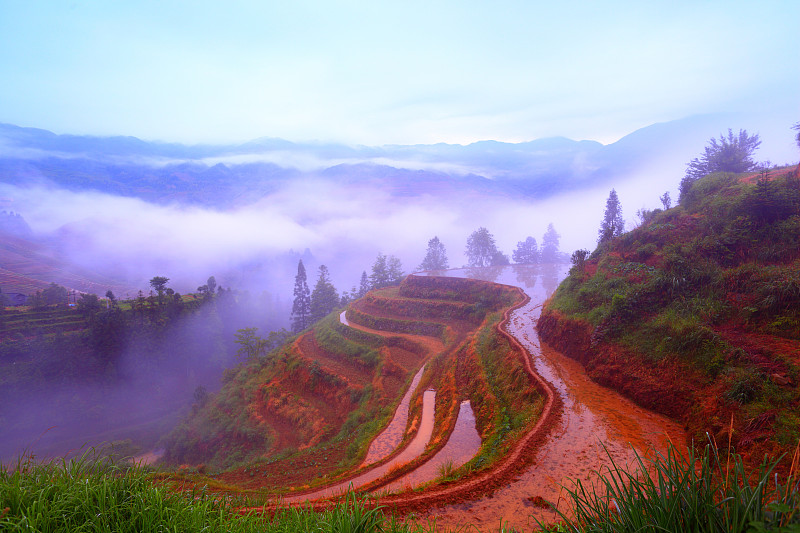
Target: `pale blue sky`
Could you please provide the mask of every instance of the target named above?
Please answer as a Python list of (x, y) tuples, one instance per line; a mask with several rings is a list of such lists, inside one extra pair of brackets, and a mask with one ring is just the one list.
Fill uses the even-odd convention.
[(0, 0), (0, 121), (66, 133), (135, 135), (144, 139), (187, 142), (239, 141), (265, 136), (299, 140), (341, 141), (356, 144), (469, 142), (488, 138), (515, 142), (556, 135), (609, 142), (645, 125), (701, 113), (738, 112), (785, 118), (786, 127), (800, 118), (800, 1), (711, 1), (671, 2), (401, 1), (128, 1)]

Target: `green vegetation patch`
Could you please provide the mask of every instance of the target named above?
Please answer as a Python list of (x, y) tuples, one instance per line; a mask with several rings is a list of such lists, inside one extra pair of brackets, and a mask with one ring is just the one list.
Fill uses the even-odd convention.
[[(765, 171), (754, 184), (740, 174), (715, 173), (695, 181), (682, 197), (680, 206), (655, 213), (643, 226), (601, 243), (584, 264), (574, 266), (547, 306), (570, 320), (586, 321), (595, 328), (591, 336), (592, 346), (615, 345), (653, 365), (669, 360), (702, 377), (708, 389), (719, 409), (733, 411), (743, 427), (737, 429), (744, 444), (753, 443), (753, 439), (779, 439), (784, 443), (799, 430), (782, 412), (800, 407), (800, 392), (796, 386), (800, 369), (795, 355), (800, 334), (800, 183), (795, 170), (771, 177)], [(772, 437), (759, 434), (761, 427), (772, 428)], [(764, 417), (782, 422), (767, 424)]]
[(375, 343), (374, 339), (365, 337), (359, 338), (355, 341), (350, 337), (345, 337), (338, 328), (339, 316), (333, 313), (315, 325), (314, 330), (314, 337), (320, 347), (333, 354), (337, 354), (355, 360), (369, 368), (374, 368), (380, 360), (379, 352), (374, 349), (380, 346)]
[[(501, 313), (492, 313), (487, 319), (483, 327), (477, 332), (473, 348), (478, 356), (480, 369), (493, 400), (492, 421), (481, 421), (483, 425), (488, 425), (489, 431), (484, 433), (482, 445), (478, 454), (458, 471), (464, 471), (485, 468), (504, 456), (513, 441), (535, 422), (540, 415), (543, 404), (543, 397), (534, 389), (519, 355), (506, 337), (497, 332), (496, 326), (502, 318)], [(476, 398), (476, 407), (486, 402), (486, 399)]]
[(702, 451), (683, 454), (671, 446), (665, 454), (659, 453), (651, 460), (636, 456), (636, 468), (625, 468), (613, 462), (609, 469), (600, 473), (599, 481), (588, 487), (580, 480), (575, 481), (574, 488), (567, 488), (572, 510), (571, 516), (557, 510), (563, 521), (559, 526), (544, 528), (549, 531), (563, 531), (572, 533), (654, 531), (691, 531), (700, 533), (735, 532), (800, 532), (800, 488), (797, 470), (784, 479), (772, 475), (778, 461), (765, 459), (757, 472), (747, 472), (741, 457), (735, 454), (724, 455), (710, 443)]
[(88, 453), (77, 459), (48, 463), (36, 463), (30, 458), (22, 459), (15, 466), (0, 465), (0, 531), (98, 532), (215, 531), (258, 533), (322, 531), (349, 531), (398, 533), (433, 530), (430, 526), (408, 521), (401, 522), (381, 508), (370, 508), (366, 501), (349, 498), (332, 509), (321, 512), (298, 508), (280, 508), (271, 516), (256, 514), (240, 515), (237, 507), (245, 502), (208, 494), (204, 490), (181, 492), (155, 483), (150, 472), (144, 468), (117, 464)]
[(429, 336), (439, 338), (444, 338), (447, 328), (444, 324), (429, 322), (418, 320), (409, 320), (376, 316), (364, 313), (355, 309), (351, 308), (347, 310), (347, 319), (368, 328), (376, 330), (407, 334)]

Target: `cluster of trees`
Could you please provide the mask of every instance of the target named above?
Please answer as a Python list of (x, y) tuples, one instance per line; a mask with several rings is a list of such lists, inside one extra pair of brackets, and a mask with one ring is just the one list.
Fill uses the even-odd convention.
[(362, 297), (370, 290), (399, 284), (404, 275), (401, 261), (395, 256), (379, 253), (372, 266), (370, 276), (363, 270), (358, 288), (354, 287), (349, 291), (343, 291), (341, 296), (331, 281), (328, 268), (324, 265), (319, 266), (318, 277), (313, 289), (309, 288), (306, 270), (302, 260), (299, 260), (293, 293), (293, 302), (291, 316), (291, 327), (293, 332), (298, 333), (325, 317), (337, 308), (345, 305), (351, 300)]
[(699, 158), (695, 158), (688, 163), (686, 173), (680, 184), (680, 202), (684, 199), (692, 184), (706, 175), (717, 172), (743, 173), (757, 169), (758, 164), (752, 158), (753, 153), (761, 144), (758, 134), (750, 136), (746, 130), (741, 130), (735, 136), (730, 128), (727, 137), (721, 134), (718, 140), (712, 137)]
[[(517, 243), (517, 247), (512, 253), (513, 262), (520, 264), (555, 263), (560, 261), (559, 248), (560, 236), (551, 222), (543, 236), (541, 249), (534, 237), (527, 236), (525, 240)], [(467, 241), (466, 253), (469, 267), (501, 266), (510, 264), (509, 257), (498, 250), (493, 235), (485, 228), (481, 227), (470, 235)]]
[[(213, 282), (214, 292), (180, 298), (170, 287), (168, 277), (156, 276), (151, 281), (152, 293), (131, 299), (119, 299), (109, 290), (104, 301), (95, 294), (80, 295), (75, 308), (65, 307), (63, 295), (72, 293), (63, 287), (42, 290), (42, 299), (51, 294), (59, 294), (45, 321), (40, 310), (17, 309), (6, 317), (0, 346), (0, 406), (15, 406), (0, 413), (3, 438), (0, 443), (0, 454), (15, 442), (35, 442), (41, 437), (42, 427), (58, 426), (57, 435), (69, 433), (74, 428), (89, 434), (111, 431), (114, 427), (137, 424), (137, 435), (150, 431), (154, 442), (163, 429), (161, 420), (169, 410), (176, 413), (191, 400), (199, 401), (218, 388), (223, 371), (234, 363), (236, 353), (235, 332), (240, 328), (254, 325), (280, 333), (286, 317), (286, 307), (266, 292), (257, 297), (228, 289), (222, 290)], [(139, 425), (145, 419), (160, 420), (155, 426)], [(278, 336), (271, 334), (267, 341), (277, 342)]]
[(313, 292), (309, 289), (305, 267), (301, 259), (298, 264), (297, 274), (295, 278), (294, 295), (291, 318), (292, 318), (292, 330), (297, 333), (326, 316), (342, 304), (341, 300), (336, 289), (330, 279), (328, 268), (324, 265), (319, 266), (319, 276)]
[(69, 295), (68, 289), (55, 283), (52, 283), (44, 289), (37, 291), (29, 297), (28, 303), (35, 309), (40, 309), (44, 307), (52, 305), (57, 306), (62, 306), (66, 307), (68, 305)]
[(552, 223), (549, 223), (547, 228), (542, 238), (542, 244), (540, 249), (537, 245), (537, 242), (535, 238), (528, 236), (525, 241), (518, 242), (517, 247), (512, 254), (515, 263), (533, 264), (540, 263), (556, 263), (560, 262), (559, 251), (560, 236), (556, 231)]
[[(484, 227), (480, 227), (468, 237), (466, 245), (467, 267), (474, 268), (493, 266), (501, 266), (511, 264), (508, 256), (498, 249), (494, 236)], [(519, 264), (554, 263), (560, 261), (559, 248), (560, 236), (550, 223), (543, 237), (541, 250), (535, 238), (529, 236), (523, 241), (518, 242), (516, 249), (512, 253), (513, 262)], [(426, 254), (418, 269), (428, 271), (443, 270), (449, 268), (449, 264), (445, 248), (438, 237), (433, 237), (428, 243)]]

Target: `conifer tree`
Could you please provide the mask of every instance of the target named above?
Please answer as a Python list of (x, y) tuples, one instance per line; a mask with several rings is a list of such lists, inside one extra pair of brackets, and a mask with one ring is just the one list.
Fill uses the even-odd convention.
[[(357, 293), (357, 297), (360, 298), (366, 295), (370, 288), (369, 278), (368, 277), (366, 271), (363, 271), (361, 276), (359, 288)], [(355, 290), (354, 293), (355, 295)]]
[(612, 189), (607, 200), (603, 219), (598, 232), (598, 244), (606, 242), (622, 234), (624, 230), (624, 220), (622, 216), (622, 209), (616, 191)]
[(515, 263), (522, 264), (535, 264), (539, 262), (540, 254), (537, 242), (535, 238), (528, 236), (525, 241), (518, 242), (516, 250), (512, 253), (512, 257)]
[(668, 191), (667, 191), (659, 198), (662, 204), (663, 208), (663, 210), (667, 210), (671, 208), (672, 202), (670, 195)]
[(295, 279), (294, 294), (294, 298), (292, 310), (292, 328), (293, 332), (298, 333), (306, 328), (310, 323), (310, 291), (307, 282), (307, 277), (305, 268), (301, 259), (299, 260), (297, 273)]
[(431, 271), (434, 270), (443, 270), (449, 267), (448, 261), (445, 248), (437, 236), (436, 236), (429, 241), (426, 255), (419, 267), (419, 270)]
[(376, 289), (388, 286), (388, 280), (387, 259), (386, 255), (379, 253), (372, 267), (372, 272), (369, 278), (370, 280), (370, 289)]
[(711, 138), (700, 158), (695, 158), (688, 164), (685, 175), (680, 184), (680, 190), (679, 203), (683, 203), (694, 182), (706, 175), (716, 172), (724, 172), (741, 173), (756, 169), (758, 164), (752, 159), (753, 152), (760, 146), (761, 142), (758, 134), (748, 135), (747, 130), (739, 130), (738, 135), (734, 135), (730, 128), (727, 137), (720, 135), (719, 139)]
[(369, 277), (370, 287), (372, 289), (382, 288), (387, 286), (399, 284), (403, 276), (402, 264), (398, 258), (394, 256), (386, 256), (385, 254), (379, 253), (372, 267), (372, 273)]
[(338, 294), (335, 288), (331, 282), (328, 270), (324, 264), (319, 267), (319, 277), (311, 295), (310, 304), (310, 317), (311, 323), (317, 322), (332, 312), (340, 303)]
[(556, 231), (552, 223), (550, 223), (547, 228), (542, 240), (541, 256), (540, 259), (542, 263), (559, 263), (559, 248), (560, 236)]
[(402, 266), (400, 259), (392, 255), (387, 258), (387, 269), (388, 285), (399, 285), (403, 278), (404, 274)]

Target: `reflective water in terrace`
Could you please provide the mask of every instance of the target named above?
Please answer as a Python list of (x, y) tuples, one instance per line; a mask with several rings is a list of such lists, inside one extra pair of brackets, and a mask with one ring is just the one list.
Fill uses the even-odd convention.
[(400, 443), (405, 433), (407, 425), (410, 400), (419, 383), (424, 371), (425, 367), (424, 364), (414, 377), (409, 388), (403, 397), (395, 412), (394, 417), (386, 428), (371, 443), (365, 459), (361, 465), (364, 466), (377, 462), (391, 454), (397, 447)]
[(440, 477), (442, 468), (447, 467), (454, 469), (469, 461), (478, 451), (481, 445), (481, 438), (477, 431), (475, 417), (469, 399), (461, 402), (455, 426), (445, 446), (429, 460), (418, 468), (384, 487), (376, 492), (393, 491), (413, 487), (420, 484)]
[(436, 393), (432, 390), (426, 390), (423, 394), (423, 403), (421, 419), (417, 433), (408, 446), (401, 451), (398, 455), (386, 463), (376, 467), (348, 481), (305, 495), (284, 498), (284, 502), (288, 503), (299, 502), (324, 498), (341, 494), (352, 488), (358, 488), (382, 477), (394, 468), (411, 461), (422, 453), (430, 441), (434, 426), (435, 404)]
[(591, 381), (580, 364), (541, 344), (535, 326), (543, 303), (567, 273), (569, 266), (514, 266), (448, 271), (447, 275), (458, 277), (474, 277), (520, 287), (532, 298), (529, 303), (512, 313), (508, 329), (530, 353), (535, 370), (553, 385), (564, 402), (564, 411), (559, 424), (548, 437), (544, 445), (534, 452), (532, 465), (515, 481), (489, 495), (470, 502), (431, 510), (421, 515), (422, 519), (435, 518), (438, 526), (451, 527), (471, 524), (482, 530), (496, 530), (501, 523), (524, 531), (536, 526), (533, 516), (544, 521), (556, 520), (555, 512), (535, 506), (531, 498), (538, 496), (555, 503), (563, 510), (567, 509), (561, 485), (571, 486), (571, 480), (591, 481), (594, 472), (610, 463), (609, 455), (618, 465), (632, 465), (634, 448), (644, 455), (653, 449), (665, 451), (669, 439), (681, 446), (687, 438), (681, 427), (664, 417), (641, 408), (622, 396)]

